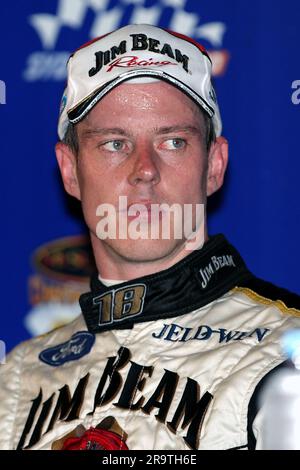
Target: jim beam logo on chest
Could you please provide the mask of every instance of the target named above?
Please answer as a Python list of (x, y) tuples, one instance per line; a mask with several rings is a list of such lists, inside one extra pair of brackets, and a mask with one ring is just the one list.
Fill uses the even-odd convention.
[(98, 325), (109, 324), (115, 322), (121, 321), (129, 317), (131, 318), (141, 314), (143, 310), (144, 302), (146, 294), (146, 284), (135, 284), (133, 285), (111, 290), (99, 296), (93, 298), (93, 305), (99, 310), (99, 318)]
[[(134, 362), (131, 351), (125, 347), (121, 347), (118, 351), (117, 355), (107, 358), (107, 362), (98, 368), (92, 367), (90, 372), (83, 376), (71, 387), (67, 384), (57, 383), (57, 388), (52, 386), (52, 392), (49, 397), (49, 385), (47, 381), (28, 405), (28, 415), (16, 450), (30, 449), (40, 441), (43, 436), (57, 428), (55, 433), (56, 439), (61, 437), (65, 429), (64, 423), (80, 420), (82, 424), (96, 413), (98, 414), (102, 407), (106, 408), (106, 414), (108, 404), (114, 415), (116, 409), (124, 411), (128, 410), (132, 418), (137, 414), (140, 420), (143, 415), (145, 420), (152, 416), (149, 420), (149, 430), (152, 426), (155, 433), (156, 426), (152, 419), (153, 415), (162, 426), (166, 426), (172, 434), (181, 436), (188, 447), (192, 449), (198, 449), (203, 421), (214, 397), (208, 390), (203, 390), (199, 383), (191, 377), (182, 377), (177, 373), (166, 368), (161, 369), (156, 365), (147, 365)], [(128, 435), (135, 431), (126, 428)], [(144, 438), (144, 445), (148, 445)], [(128, 423), (133, 422), (126, 418)]]
[[(188, 73), (189, 71), (188, 67), (189, 57), (176, 48), (175, 49), (168, 43), (161, 44), (159, 40), (151, 38), (144, 34), (131, 34), (131, 44), (126, 40), (121, 41), (119, 45), (115, 45), (105, 51), (99, 51), (95, 52), (95, 66), (90, 69), (88, 73), (90, 77), (96, 75), (105, 66), (109, 64), (105, 72), (110, 72), (117, 67), (130, 67), (141, 66), (139, 67), (155, 66), (176, 65), (181, 64), (183, 69)], [(144, 51), (146, 50), (152, 53), (166, 56), (166, 60), (155, 60), (155, 57), (150, 57), (147, 59), (141, 58), (136, 55), (124, 55), (131, 51)]]

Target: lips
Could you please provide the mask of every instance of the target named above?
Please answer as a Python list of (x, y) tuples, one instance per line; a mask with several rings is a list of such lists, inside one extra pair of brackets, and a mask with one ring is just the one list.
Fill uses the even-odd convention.
[(145, 220), (151, 222), (155, 218), (161, 219), (162, 211), (158, 211), (159, 203), (152, 201), (136, 201), (128, 205), (127, 209), (128, 219), (132, 220), (138, 217), (141, 220)]
[(132, 220), (138, 217), (141, 219), (149, 219), (150, 221), (151, 215), (152, 205), (156, 204), (157, 205), (159, 204), (155, 202), (147, 200), (137, 200), (139, 201), (134, 201), (127, 204), (127, 206), (123, 208), (118, 211), (120, 215), (127, 215), (128, 220)]

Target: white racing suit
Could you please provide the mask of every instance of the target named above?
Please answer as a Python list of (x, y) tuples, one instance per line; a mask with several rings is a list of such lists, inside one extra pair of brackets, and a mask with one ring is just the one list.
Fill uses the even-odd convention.
[[(92, 291), (80, 297), (82, 313), (75, 321), (46, 335), (35, 338), (20, 345), (8, 356), (6, 364), (0, 366), (0, 449), (60, 449), (67, 435), (81, 435), (86, 430), (97, 428), (101, 430), (103, 421), (114, 422), (121, 442), (132, 450), (249, 449), (260, 448), (260, 412), (257, 413), (257, 393), (265, 377), (284, 361), (279, 342), (283, 331), (300, 326), (299, 297), (256, 278), (249, 272), (239, 254), (220, 234), (211, 238), (201, 250), (196, 250), (170, 269), (111, 287), (106, 287), (95, 277), (92, 282)], [(100, 443), (89, 438), (85, 448), (103, 448)]]

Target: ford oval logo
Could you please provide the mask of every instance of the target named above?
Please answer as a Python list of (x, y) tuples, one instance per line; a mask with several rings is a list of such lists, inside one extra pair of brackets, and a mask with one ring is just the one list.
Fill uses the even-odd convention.
[(39, 355), (39, 359), (43, 362), (47, 364), (55, 367), (60, 366), (67, 362), (77, 360), (89, 353), (95, 341), (95, 335), (86, 331), (82, 331), (74, 334), (69, 341), (47, 349), (43, 351)]

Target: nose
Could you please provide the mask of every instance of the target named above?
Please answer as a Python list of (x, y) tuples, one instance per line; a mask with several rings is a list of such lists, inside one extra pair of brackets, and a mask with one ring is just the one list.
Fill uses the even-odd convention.
[(153, 148), (149, 145), (144, 145), (136, 148), (134, 153), (133, 158), (134, 163), (128, 178), (129, 183), (134, 186), (140, 184), (155, 185), (160, 182), (160, 173), (158, 168), (158, 164), (157, 157)]

